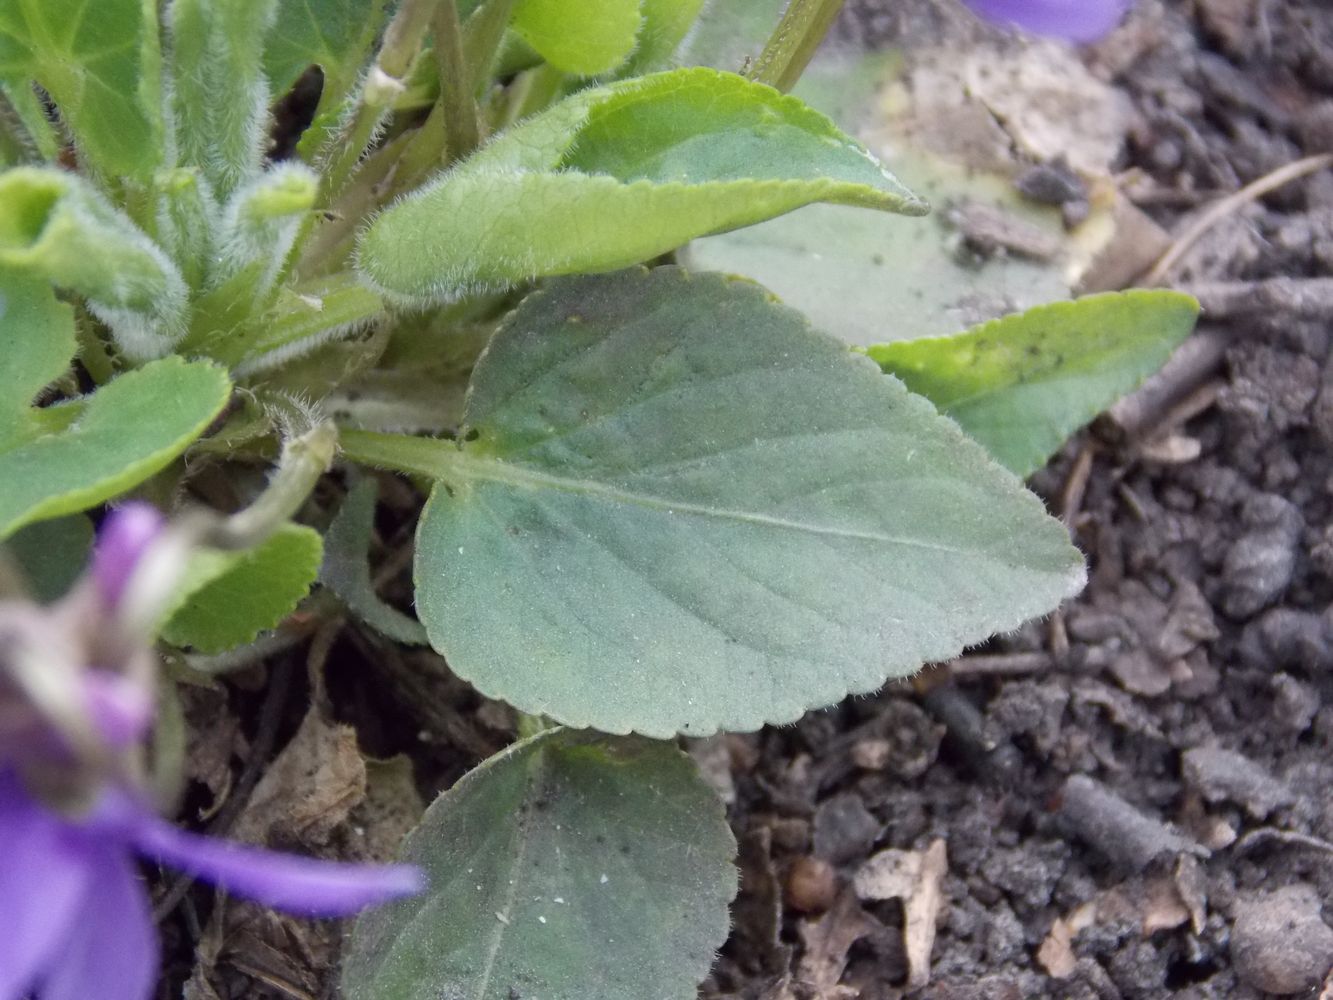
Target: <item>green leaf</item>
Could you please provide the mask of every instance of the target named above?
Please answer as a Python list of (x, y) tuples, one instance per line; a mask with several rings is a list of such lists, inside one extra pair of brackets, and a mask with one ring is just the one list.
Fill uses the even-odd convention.
[[(638, 45), (630, 61), (621, 71), (623, 76), (636, 76), (669, 67), (679, 47), (697, 20), (705, 0), (642, 0), (640, 11), (643, 21), (638, 38)], [(724, 66), (719, 68), (728, 69), (737, 68)]]
[(562, 71), (581, 76), (591, 76), (612, 70), (625, 61), (634, 49), (641, 21), (639, 0), (519, 0), (514, 10), (512, 24), (514, 31), (549, 63)]
[(70, 427), (0, 451), (0, 539), (29, 523), (84, 510), (124, 492), (165, 467), (207, 428), (228, 400), (231, 384), (224, 370), (208, 362), (188, 362), (172, 356), (117, 377), (87, 398)]
[[(959, 230), (938, 218), (891, 218), (834, 205), (812, 205), (757, 226), (695, 241), (680, 256), (681, 262), (695, 269), (720, 271), (750, 277), (805, 314), (814, 325), (853, 345), (866, 346), (892, 340), (952, 334), (993, 315), (1070, 297), (1065, 259), (1038, 260), (1001, 252), (981, 259), (960, 246)], [(877, 53), (850, 60), (836, 55), (818, 59), (808, 68), (795, 93), (853, 134), (873, 136), (872, 149), (883, 152), (894, 174), (933, 205), (985, 209), (1054, 247), (1067, 248), (1067, 238), (1058, 210), (1027, 201), (1015, 190), (1011, 175), (945, 160), (921, 149), (915, 136), (902, 134), (901, 124), (886, 120), (884, 88), (900, 75), (900, 56)]]
[(356, 923), (342, 981), (349, 1000), (403, 1000), (426, 996), (505, 1000), (518, 996), (557, 1000), (692, 1000), (728, 930), (727, 903), (735, 893), (734, 844), (719, 802), (685, 755), (669, 744), (550, 729), (489, 759), (437, 800), (405, 843), (403, 855), (426, 869), (431, 885), (426, 893), (365, 914)]
[(0, 271), (0, 387), (0, 449), (10, 446), (20, 438), (33, 436), (38, 429), (29, 407), (42, 390), (65, 372), (77, 347), (72, 308), (57, 300), (48, 282)]
[(578, 93), (508, 132), (457, 168), (380, 215), (360, 241), (360, 266), (386, 292), (410, 299), (443, 299), (481, 288), (505, 288), (539, 276), (611, 270), (665, 253), (698, 236), (750, 225), (820, 200), (918, 215), (926, 207), (827, 118), (768, 87), (704, 68), (657, 74)]
[(351, 91), (366, 63), (378, 32), (383, 25), (388, 0), (279, 0), (276, 23), (269, 33), (264, 54), (264, 67), (278, 94), (287, 92), (309, 66), (318, 65), (323, 73), (323, 84), (312, 128), (318, 135), (329, 129), (341, 111), (343, 101)]
[(754, 729), (878, 686), (1042, 613), (1082, 587), (1083, 567), (1064, 530), (1021, 485), (929, 405), (748, 283), (666, 268), (556, 283), (529, 297), (496, 335), (472, 377), (462, 444), (346, 431), (340, 440), (348, 456), (438, 478), (420, 521), (416, 556), (417, 614), (454, 671), (487, 694), (567, 724), (659, 736)]
[(427, 642), (425, 631), (419, 622), (384, 602), (375, 591), (368, 562), (368, 554), (372, 538), (377, 485), (374, 479), (364, 478), (352, 484), (342, 505), (326, 533), (324, 562), (320, 572), (320, 581), (342, 600), (365, 622), (387, 637), (404, 644), (423, 645)]
[(1023, 477), (1040, 468), (1072, 433), (1159, 368), (1193, 328), (1200, 308), (1191, 296), (1169, 291), (1138, 290), (1089, 296), (1076, 301), (1050, 304), (992, 321), (955, 336), (896, 342), (868, 348), (867, 352), (886, 371), (900, 377), (910, 390), (926, 396), (1009, 469)]
[(174, 645), (191, 648), (206, 655), (219, 653), (253, 640), (260, 632), (278, 626), (309, 592), (318, 574), (323, 548), (320, 534), (307, 526), (286, 524), (260, 545), (243, 553), (204, 550), (193, 562), (182, 590), (190, 595), (173, 613), (162, 630), (162, 637)]
[(94, 532), (88, 516), (76, 515), (31, 524), (15, 533), (2, 544), (15, 558), (26, 579), (34, 599), (46, 605), (64, 596), (82, 573), (92, 547)]
[(156, 3), (151, 0), (11, 0), (0, 6), (0, 79), (18, 89), (35, 79), (53, 98), (78, 141), (81, 151), (98, 170), (110, 176), (126, 175), (145, 181), (162, 160), (162, 134), (159, 103), (160, 69), (157, 51)]

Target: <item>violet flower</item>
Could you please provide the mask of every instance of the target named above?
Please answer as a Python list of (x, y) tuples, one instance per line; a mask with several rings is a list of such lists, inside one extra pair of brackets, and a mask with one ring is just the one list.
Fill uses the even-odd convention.
[(1032, 33), (1062, 38), (1077, 42), (1091, 42), (1110, 32), (1118, 23), (1132, 4), (1132, 0), (966, 0), (969, 6), (981, 16), (996, 23), (1016, 26)]
[(86, 581), (54, 609), (0, 603), (0, 1000), (148, 1000), (158, 976), (159, 949), (147, 894), (138, 876), (136, 856), (161, 862), (262, 904), (311, 916), (339, 916), (422, 889), (423, 875), (415, 866), (336, 863), (276, 853), (187, 832), (160, 818), (147, 802), (138, 746), (151, 722), (151, 686), (144, 685), (148, 637), (127, 635), (116, 610), (137, 601), (143, 611), (143, 593), (168, 593), (171, 575), (162, 558), (163, 520), (150, 508), (135, 504), (108, 517)]

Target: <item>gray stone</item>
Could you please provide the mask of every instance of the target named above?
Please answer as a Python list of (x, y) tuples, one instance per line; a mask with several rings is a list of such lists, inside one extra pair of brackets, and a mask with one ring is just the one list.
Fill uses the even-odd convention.
[(1269, 993), (1287, 995), (1312, 991), (1318, 987), (1333, 964), (1333, 930), (1321, 919), (1319, 895), (1311, 886), (1301, 884), (1239, 901), (1231, 939), (1231, 957), (1237, 975), (1250, 986)]

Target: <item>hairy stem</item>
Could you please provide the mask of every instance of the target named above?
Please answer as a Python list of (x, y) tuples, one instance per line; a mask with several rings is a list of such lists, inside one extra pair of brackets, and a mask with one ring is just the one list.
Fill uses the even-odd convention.
[(770, 85), (783, 92), (789, 92), (797, 82), (833, 23), (844, 0), (791, 0), (781, 20), (770, 37), (764, 49), (748, 73), (750, 79)]

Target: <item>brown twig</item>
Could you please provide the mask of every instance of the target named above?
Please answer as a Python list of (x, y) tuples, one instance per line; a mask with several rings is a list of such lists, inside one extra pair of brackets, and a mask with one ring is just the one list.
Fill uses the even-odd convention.
[(1214, 226), (1246, 205), (1290, 182), (1333, 165), (1333, 154), (1320, 154), (1295, 161), (1268, 173), (1217, 202), (1207, 209), (1173, 240), (1172, 244), (1162, 255), (1140, 282), (1145, 286), (1160, 285), (1172, 267)]
[(1144, 436), (1160, 425), (1164, 416), (1182, 399), (1191, 393), (1220, 367), (1234, 332), (1224, 327), (1204, 326), (1180, 346), (1164, 366), (1137, 390), (1116, 402), (1108, 411), (1100, 426), (1104, 430), (1110, 427), (1118, 443)]
[(1333, 317), (1333, 277), (1310, 278), (1278, 277), (1256, 281), (1213, 282), (1195, 285), (1184, 289), (1197, 299), (1210, 320), (1275, 312), (1316, 319)]

